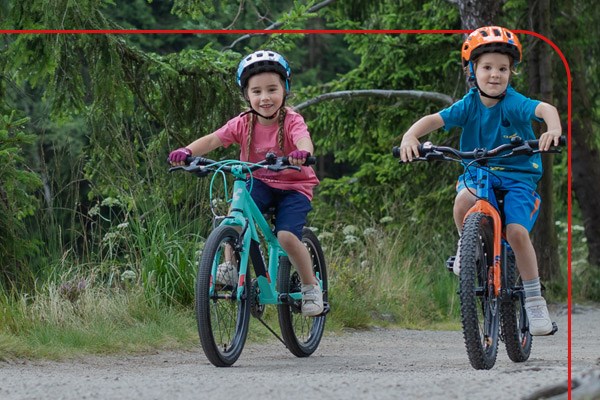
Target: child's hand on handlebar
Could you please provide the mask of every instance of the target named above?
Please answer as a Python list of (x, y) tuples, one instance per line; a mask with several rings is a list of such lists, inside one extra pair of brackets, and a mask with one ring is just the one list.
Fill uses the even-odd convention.
[(192, 155), (192, 151), (189, 148), (185, 147), (184, 147), (176, 149), (169, 154), (168, 161), (172, 164), (170, 165), (178, 166), (185, 165), (185, 161), (187, 157)]
[(543, 151), (547, 151), (553, 146), (558, 147), (560, 143), (561, 134), (561, 130), (552, 130), (554, 131), (549, 131), (542, 134), (539, 139), (539, 150)]
[(311, 152), (304, 150), (295, 150), (288, 154), (288, 160), (291, 165), (297, 166), (301, 166), (305, 163), (307, 158), (311, 156)]
[(417, 158), (420, 156), (419, 152), (419, 148), (420, 144), (419, 140), (411, 136), (405, 135), (402, 140), (400, 147), (400, 157), (403, 162), (409, 162), (413, 160), (413, 158)]

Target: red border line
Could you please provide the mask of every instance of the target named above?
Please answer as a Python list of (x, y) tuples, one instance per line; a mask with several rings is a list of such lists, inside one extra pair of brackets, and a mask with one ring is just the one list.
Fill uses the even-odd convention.
[[(275, 34), (468, 34), (472, 30), (339, 30), (324, 29), (320, 30), (186, 30), (148, 30), (142, 29), (120, 30), (99, 30), (83, 29), (77, 30), (55, 29), (6, 30), (2, 29), (0, 34), (111, 34), (118, 35), (141, 34), (192, 34), (196, 35), (203, 34), (266, 35)], [(568, 121), (567, 125), (568, 177), (568, 190), (567, 194), (568, 210), (568, 227), (567, 231), (568, 237), (567, 265), (568, 271), (567, 281), (568, 285), (567, 289), (568, 297), (567, 305), (568, 311), (568, 330), (567, 334), (568, 348), (568, 399), (571, 399), (572, 386), (571, 382), (572, 376), (571, 368), (572, 364), (572, 335), (571, 331), (572, 319), (572, 280), (571, 276), (572, 268), (572, 163), (571, 155), (572, 149), (571, 137), (572, 127), (571, 119), (572, 115), (572, 77), (570, 68), (565, 56), (558, 46), (548, 38), (534, 31), (514, 29), (514, 33), (530, 35), (542, 40), (551, 46), (560, 57), (566, 70), (567, 80), (567, 105)]]

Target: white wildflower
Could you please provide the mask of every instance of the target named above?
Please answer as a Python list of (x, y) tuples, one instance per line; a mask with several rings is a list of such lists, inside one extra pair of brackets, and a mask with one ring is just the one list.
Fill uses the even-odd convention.
[(322, 232), (318, 235), (318, 239), (321, 241), (333, 238), (334, 236), (334, 234), (330, 232), (324, 232), (326, 231)]
[(343, 234), (346, 235), (352, 235), (358, 232), (358, 228), (356, 226), (352, 225), (346, 225), (342, 230)]
[(357, 242), (358, 242), (358, 238), (356, 236), (352, 235), (346, 235), (344, 240), (344, 244), (353, 244)]
[(121, 278), (122, 281), (132, 281), (136, 279), (137, 275), (134, 271), (130, 270), (127, 270), (122, 273)]
[(368, 237), (373, 237), (377, 235), (377, 231), (375, 228), (369, 227), (370, 228), (366, 228), (363, 232), (363, 236)]

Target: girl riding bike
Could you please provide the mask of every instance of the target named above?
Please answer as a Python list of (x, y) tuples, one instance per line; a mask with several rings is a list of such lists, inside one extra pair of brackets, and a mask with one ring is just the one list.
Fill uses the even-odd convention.
[[(400, 157), (405, 163), (419, 157), (419, 138), (442, 127), (447, 131), (454, 127), (461, 127), (460, 151), (471, 151), (477, 148), (494, 148), (502, 144), (509, 143), (512, 137), (520, 137), (526, 140), (535, 139), (530, 120), (544, 121), (548, 130), (539, 137), (539, 149), (546, 152), (553, 145), (558, 147), (562, 129), (559, 116), (555, 107), (547, 103), (527, 98), (514, 90), (509, 83), (511, 74), (522, 59), (522, 47), (517, 37), (509, 30), (496, 26), (478, 28), (468, 36), (462, 47), (462, 63), (468, 79), (475, 86), (460, 100), (451, 106), (439, 112), (425, 116), (412, 125), (404, 135), (400, 147)], [(507, 240), (514, 251), (519, 272), (523, 280), (526, 300), (525, 308), (530, 322), (531, 335), (549, 335), (553, 328), (545, 300), (542, 296), (536, 255), (529, 234), (537, 217), (541, 200), (535, 190), (542, 173), (541, 159), (539, 154), (532, 157), (517, 157), (492, 160), (489, 165), (495, 178), (492, 186), (507, 192), (504, 202)], [(475, 171), (466, 170), (457, 183), (457, 194), (454, 205), (454, 220), (460, 236), (465, 215), (475, 202), (474, 183)], [(458, 276), (460, 269), (459, 262), (455, 262), (454, 271)], [(457, 249), (456, 261), (460, 259)]]
[[(311, 204), (313, 189), (319, 182), (312, 168), (302, 166), (313, 151), (313, 144), (307, 127), (301, 115), (284, 106), (291, 84), (291, 71), (288, 63), (282, 55), (272, 51), (261, 50), (244, 57), (237, 68), (236, 80), (250, 109), (230, 120), (214, 132), (198, 139), (187, 146), (170, 152), (169, 159), (172, 165), (182, 165), (188, 156), (201, 156), (221, 146), (227, 147), (235, 142), (241, 146), (240, 160), (259, 163), (269, 152), (279, 156), (287, 155), (291, 164), (302, 167), (300, 172), (290, 170), (278, 173), (263, 169), (255, 172), (251, 195), (262, 212), (267, 212), (271, 207), (275, 207), (275, 229), (279, 242), (291, 261), (298, 269), (302, 283), (302, 315), (315, 316), (321, 314), (324, 308), (322, 291), (312, 272), (311, 258), (305, 245), (300, 241), (308, 212), (312, 209)], [(230, 260), (219, 266), (218, 276), (226, 285), (232, 274), (237, 276), (236, 267)]]

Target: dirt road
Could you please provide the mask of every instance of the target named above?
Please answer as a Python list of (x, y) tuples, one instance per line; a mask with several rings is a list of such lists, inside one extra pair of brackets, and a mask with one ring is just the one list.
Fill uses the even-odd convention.
[[(61, 362), (15, 361), (0, 364), (0, 400), (29, 399), (198, 399), (211, 398), (282, 399), (462, 399), (468, 398), (521, 399), (544, 387), (568, 380), (567, 314), (565, 306), (553, 306), (550, 310), (560, 329), (554, 337), (535, 338), (531, 359), (517, 365), (509, 360), (502, 343), (495, 368), (488, 371), (474, 371), (468, 362), (461, 332), (375, 329), (368, 331), (347, 332), (336, 336), (326, 336), (315, 354), (307, 359), (297, 359), (276, 341), (261, 345), (249, 344), (233, 368), (215, 368), (207, 362), (200, 349), (189, 352), (170, 352), (143, 356), (95, 357)], [(574, 375), (592, 368), (600, 368), (600, 343), (597, 338), (600, 325), (600, 307), (573, 306), (572, 319), (572, 369)]]

